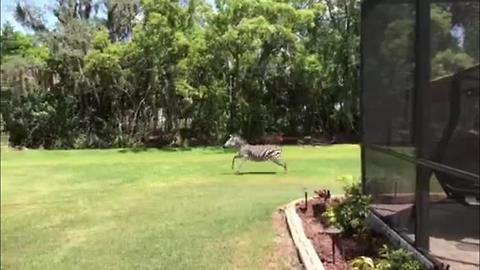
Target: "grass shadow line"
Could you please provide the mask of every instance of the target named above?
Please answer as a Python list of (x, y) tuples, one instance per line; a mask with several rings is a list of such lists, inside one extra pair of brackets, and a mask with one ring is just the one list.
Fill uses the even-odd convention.
[(124, 148), (117, 151), (120, 153), (138, 153), (145, 152), (153, 150), (165, 152), (177, 152), (192, 151), (192, 148), (182, 147), (138, 147), (134, 148)]
[(233, 172), (229, 173), (222, 173), (222, 175), (271, 175), (278, 174), (277, 172), (269, 171), (259, 171), (257, 172), (243, 172), (237, 173)]

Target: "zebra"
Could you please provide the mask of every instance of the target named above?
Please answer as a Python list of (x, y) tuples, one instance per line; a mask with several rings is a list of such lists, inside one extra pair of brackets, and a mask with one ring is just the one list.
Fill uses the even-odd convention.
[(281, 153), (281, 148), (276, 145), (250, 145), (244, 140), (240, 137), (236, 135), (230, 135), (228, 140), (223, 146), (223, 148), (236, 148), (240, 151), (233, 157), (232, 164), (232, 171), (234, 168), (234, 163), (237, 158), (243, 159), (237, 169), (236, 173), (239, 174), (242, 165), (248, 160), (257, 162), (266, 161), (271, 161), (276, 164), (284, 168), (284, 172), (287, 173), (287, 164), (280, 159)]

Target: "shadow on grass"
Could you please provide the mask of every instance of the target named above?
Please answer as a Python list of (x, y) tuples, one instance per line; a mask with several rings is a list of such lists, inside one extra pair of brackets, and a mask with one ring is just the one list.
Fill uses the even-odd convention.
[(217, 154), (234, 154), (238, 152), (237, 150), (233, 149), (224, 149), (220, 147), (216, 147), (212, 146), (214, 147), (145, 147), (127, 148), (119, 149), (118, 152), (121, 153), (138, 153), (150, 151), (173, 152), (182, 152), (191, 151), (195, 149), (199, 149), (205, 151), (206, 153)]
[(137, 148), (126, 148), (118, 150), (119, 153), (138, 153), (150, 151), (154, 151), (171, 152), (179, 152), (190, 151), (193, 149), (191, 148), (184, 148), (186, 147), (178, 148), (169, 147), (159, 148), (151, 148), (143, 147), (139, 147)]
[(237, 173), (233, 172), (229, 173), (222, 173), (222, 175), (270, 175), (279, 174), (276, 172), (269, 172), (265, 171), (265, 172), (260, 171), (258, 172), (243, 172)]

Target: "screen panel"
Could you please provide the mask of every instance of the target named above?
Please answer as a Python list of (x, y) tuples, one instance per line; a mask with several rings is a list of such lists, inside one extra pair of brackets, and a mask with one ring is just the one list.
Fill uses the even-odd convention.
[(414, 163), (405, 160), (373, 149), (366, 148), (364, 153), (365, 179), (364, 187), (366, 193), (372, 196), (372, 201), (371, 208), (388, 224), (399, 233), (413, 242), (415, 238), (414, 235), (414, 224), (415, 218), (414, 214), (415, 196), (415, 182), (416, 168)]
[(395, 4), (384, 1), (374, 5), (365, 5), (363, 12), (362, 52), (363, 66), (362, 73), (363, 133), (364, 143), (372, 144), (388, 148), (410, 156), (414, 156), (413, 137), (413, 96), (415, 64), (415, 40), (414, 36), (415, 30), (415, 1), (405, 1)]

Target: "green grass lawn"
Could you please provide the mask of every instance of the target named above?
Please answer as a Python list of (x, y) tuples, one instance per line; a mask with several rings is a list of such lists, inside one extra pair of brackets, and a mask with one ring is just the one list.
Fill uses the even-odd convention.
[(265, 269), (267, 260), (275, 246), (272, 225), (272, 214), (277, 207), (303, 195), (303, 186), (310, 189), (329, 188), (334, 192), (341, 192), (342, 183), (335, 178), (346, 174), (359, 177), (359, 146), (344, 145), (320, 148), (285, 147), (283, 156), (289, 167), (288, 175), (282, 172), (282, 168), (270, 163), (246, 163), (242, 170), (253, 172), (277, 172), (273, 174), (254, 174), (234, 175), (230, 167), (233, 154), (219, 149), (198, 149), (172, 152), (157, 150), (135, 152), (115, 150), (43, 151), (39, 150), (13, 151), (2, 147), (1, 182), (1, 269)]

